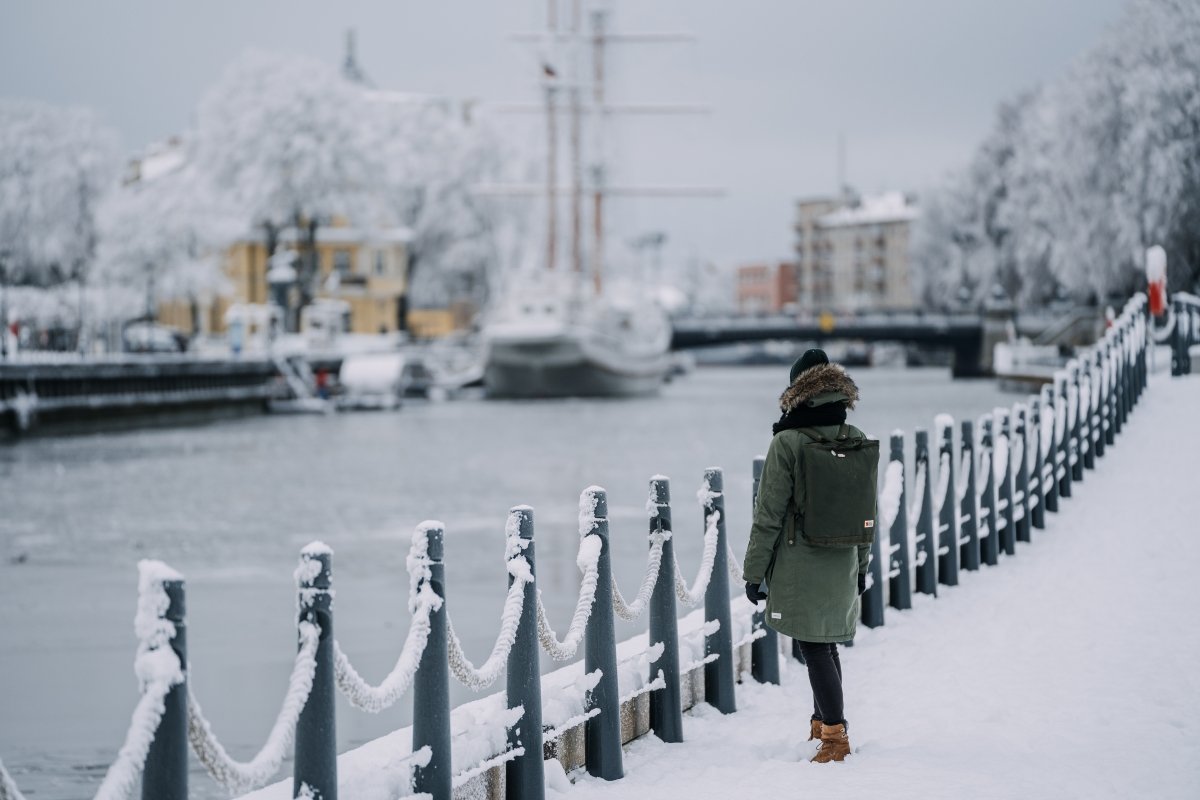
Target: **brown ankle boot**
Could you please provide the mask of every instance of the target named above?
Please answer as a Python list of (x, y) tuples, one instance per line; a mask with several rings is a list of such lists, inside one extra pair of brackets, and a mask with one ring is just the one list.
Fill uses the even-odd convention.
[(810, 736), (808, 737), (808, 741), (818, 740), (820, 737), (820, 732), (822, 723), (820, 719), (814, 718), (810, 720), (811, 727)]
[(826, 763), (832, 761), (841, 762), (851, 751), (845, 724), (830, 725), (820, 724), (820, 744), (817, 752), (811, 760), (814, 763)]

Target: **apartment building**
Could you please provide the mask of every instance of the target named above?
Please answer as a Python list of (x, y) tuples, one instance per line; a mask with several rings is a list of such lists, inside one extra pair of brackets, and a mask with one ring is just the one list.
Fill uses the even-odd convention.
[(813, 312), (830, 311), (844, 312), (911, 309), (914, 305), (910, 276), (908, 249), (911, 223), (918, 217), (918, 208), (901, 192), (890, 192), (876, 196), (806, 199), (797, 202), (796, 232), (797, 304), (801, 310)]

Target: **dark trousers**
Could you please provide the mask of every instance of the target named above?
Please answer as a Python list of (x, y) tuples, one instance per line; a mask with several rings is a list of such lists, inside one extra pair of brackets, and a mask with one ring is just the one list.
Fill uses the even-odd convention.
[(813, 643), (794, 640), (794, 645), (800, 652), (807, 667), (814, 700), (813, 719), (820, 719), (825, 725), (845, 724), (842, 685), (842, 673), (839, 654), (836, 643)]

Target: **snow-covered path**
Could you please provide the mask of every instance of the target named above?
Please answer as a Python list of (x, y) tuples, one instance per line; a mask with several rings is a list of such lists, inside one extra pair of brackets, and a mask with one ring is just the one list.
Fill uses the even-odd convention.
[(704, 704), (684, 718), (686, 743), (669, 746), (651, 736), (632, 743), (625, 754), (626, 778), (613, 784), (583, 776), (573, 786), (554, 780), (548, 797), (573, 799), (822, 797), (851, 798), (1199, 798), (1200, 788), (1200, 631), (1196, 616), (1200, 537), (1200, 378), (1155, 377), (1116, 443), (1057, 514), (1047, 514), (1047, 529), (996, 567), (962, 575), (962, 583), (934, 600), (917, 595), (912, 612), (888, 611), (886, 628), (861, 631), (855, 647), (843, 651), (847, 715), (855, 754), (842, 765), (807, 764), (814, 745), (806, 741), (811, 699), (802, 665), (788, 661), (780, 688), (746, 682), (738, 687), (739, 712), (725, 717)]

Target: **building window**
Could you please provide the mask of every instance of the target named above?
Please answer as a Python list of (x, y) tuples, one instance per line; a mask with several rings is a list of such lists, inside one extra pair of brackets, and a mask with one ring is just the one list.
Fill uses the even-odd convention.
[(351, 252), (347, 249), (336, 249), (333, 253), (333, 269), (341, 276), (346, 276), (351, 274)]
[(386, 264), (385, 254), (383, 250), (376, 250), (374, 254), (374, 273), (376, 276), (380, 276), (384, 275)]

